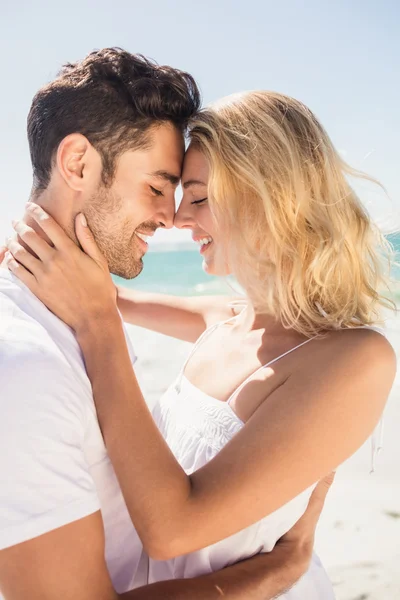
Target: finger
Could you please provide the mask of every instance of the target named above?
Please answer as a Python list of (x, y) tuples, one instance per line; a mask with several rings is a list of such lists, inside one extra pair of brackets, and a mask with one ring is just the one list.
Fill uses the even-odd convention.
[(310, 497), (306, 512), (304, 515), (305, 519), (310, 519), (313, 521), (317, 522), (323, 509), (326, 497), (333, 482), (335, 474), (332, 473), (327, 476), (321, 480), (319, 482), (314, 489)]
[(309, 505), (313, 503), (317, 509), (317, 505), (320, 505), (322, 510), (326, 497), (332, 484), (334, 480), (335, 475), (334, 471), (327, 476), (322, 479), (317, 485), (314, 490), (310, 498)]
[(8, 243), (8, 249), (12, 255), (15, 260), (27, 269), (37, 278), (37, 277), (41, 271), (43, 263), (39, 259), (34, 256), (28, 251), (15, 239), (10, 239)]
[(37, 232), (22, 221), (13, 221), (12, 224), (14, 229), (25, 245), (33, 251), (40, 260), (45, 261), (49, 260), (54, 255), (54, 249), (44, 240), (39, 236)]
[(67, 251), (76, 246), (56, 221), (46, 212), (39, 206), (33, 203), (26, 203), (26, 211), (29, 216), (33, 218), (54, 245), (58, 249)]
[(7, 251), (7, 247), (3, 246), (4, 247), (0, 247), (0, 264), (4, 261), (5, 255)]
[(88, 227), (86, 218), (84, 214), (80, 212), (77, 216), (75, 220), (75, 230), (77, 238), (84, 252), (99, 264), (107, 266), (106, 260), (104, 256), (101, 252), (99, 248), (89, 227)]
[(327, 494), (333, 482), (335, 473), (331, 473), (319, 482), (311, 494), (307, 508), (302, 516), (292, 528), (283, 536), (282, 541), (309, 541), (313, 539), (318, 520), (322, 512)]
[(21, 281), (34, 293), (37, 288), (37, 282), (35, 278), (25, 267), (20, 264), (12, 257), (11, 253), (7, 251), (5, 255), (5, 264), (10, 271)]
[(305, 522), (315, 523), (315, 526), (323, 510), (326, 498), (334, 479), (334, 472), (319, 481), (312, 493), (308, 504), (307, 509), (303, 517)]

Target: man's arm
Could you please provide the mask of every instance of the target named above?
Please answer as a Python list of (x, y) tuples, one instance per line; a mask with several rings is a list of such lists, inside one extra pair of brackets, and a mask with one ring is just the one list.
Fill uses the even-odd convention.
[[(267, 600), (274, 597), (295, 581), (301, 573), (305, 561), (299, 559), (296, 553), (286, 552), (284, 557), (274, 552), (245, 561), (216, 573), (193, 579), (167, 581), (144, 587), (119, 595), (114, 590), (107, 569), (104, 556), (104, 536), (100, 512), (31, 540), (1, 551), (0, 556), (0, 588), (5, 600), (126, 600), (218, 600), (223, 596), (225, 600)], [(290, 569), (287, 565), (286, 560), (293, 562)]]
[[(97, 496), (81, 444), (85, 434), (84, 394), (91, 393), (78, 384), (62, 357), (52, 352), (47, 353), (37, 331), (39, 352), (33, 352), (35, 346), (29, 337), (29, 344), (2, 343), (2, 354), (0, 364), (0, 406), (1, 410), (0, 429), (2, 482), (0, 508), (0, 591), (6, 600), (117, 600), (118, 596), (113, 588), (105, 560), (104, 529)], [(279, 577), (288, 577), (291, 584), (296, 578), (287, 567), (286, 560), (293, 566), (303, 564), (296, 553), (291, 555), (291, 548), (302, 549), (298, 534), (289, 544), (279, 559), (279, 546), (270, 554), (247, 561), (214, 574), (195, 580), (165, 582), (130, 592), (120, 597), (126, 600), (168, 599), (191, 599), (214, 600), (220, 588), (225, 594), (225, 600), (264, 600), (274, 596), (283, 587)]]
[(192, 579), (161, 582), (118, 595), (113, 588), (107, 569), (104, 556), (104, 532), (100, 512), (96, 513), (31, 540), (0, 551), (0, 590), (6, 600), (195, 600), (250, 600), (271, 600), (292, 586), (307, 569), (311, 558), (315, 529), (332, 479), (327, 478), (317, 486), (311, 498), (306, 512), (293, 529), (280, 540), (272, 552), (252, 558), (212, 574)]
[(262, 554), (206, 576), (191, 579), (162, 582), (138, 589), (120, 597), (126, 600), (215, 600), (273, 600), (292, 587), (308, 569), (312, 555), (316, 527), (323, 508), (326, 497), (334, 478), (334, 474), (330, 474), (318, 484), (312, 494), (306, 511), (292, 529), (278, 541), (272, 552)]
[(26, 542), (0, 552), (0, 588), (5, 600), (127, 600), (220, 600), (221, 596), (226, 600), (269, 600), (289, 587), (296, 581), (305, 569), (306, 560), (297, 546), (290, 550), (261, 555), (215, 573), (193, 579), (165, 581), (118, 595), (113, 588), (104, 558), (104, 536), (100, 513), (95, 514)]
[(299, 548), (299, 553), (285, 553), (274, 550), (268, 554), (260, 555), (214, 573), (196, 578), (166, 581), (150, 585), (121, 595), (120, 599), (126, 600), (222, 600), (271, 600), (276, 598), (293, 586), (306, 570), (306, 552), (302, 556)]

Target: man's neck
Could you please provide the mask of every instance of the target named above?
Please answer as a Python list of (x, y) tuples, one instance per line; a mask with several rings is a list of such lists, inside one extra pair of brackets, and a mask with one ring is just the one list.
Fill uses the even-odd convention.
[[(30, 197), (30, 201), (42, 207), (63, 229), (70, 238), (76, 243), (78, 243), (75, 233), (74, 224), (73, 199), (64, 194), (61, 190), (54, 190), (50, 188), (38, 194), (33, 191)], [(25, 213), (22, 220), (36, 231), (38, 235), (50, 243), (49, 239), (37, 223)]]

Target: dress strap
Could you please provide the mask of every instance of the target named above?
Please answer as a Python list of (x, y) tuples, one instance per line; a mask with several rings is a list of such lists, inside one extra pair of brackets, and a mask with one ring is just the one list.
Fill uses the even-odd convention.
[(240, 386), (232, 393), (227, 402), (230, 405), (235, 396), (237, 396), (242, 390), (251, 380), (254, 376), (264, 369), (269, 367), (284, 357), (305, 345), (317, 337), (318, 336), (314, 336), (306, 340), (292, 348), (275, 358), (270, 361), (266, 364), (260, 367), (246, 378)]
[(384, 427), (384, 414), (382, 414), (381, 418), (371, 437), (371, 465), (370, 474), (375, 473), (376, 463), (376, 459), (379, 454), (383, 449)]
[(208, 337), (220, 326), (228, 323), (232, 321), (240, 315), (238, 314), (224, 321), (220, 321), (212, 325), (205, 330), (199, 337), (194, 344), (185, 361), (179, 373), (176, 381), (175, 388), (178, 392), (180, 391), (182, 379), (184, 374), (184, 372), (188, 363), (195, 353), (197, 349), (204, 341)]

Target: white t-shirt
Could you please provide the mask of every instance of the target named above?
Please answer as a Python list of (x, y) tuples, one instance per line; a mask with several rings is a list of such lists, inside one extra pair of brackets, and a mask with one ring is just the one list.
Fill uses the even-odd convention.
[[(144, 583), (137, 571), (142, 549), (141, 543), (132, 524), (102, 438), (96, 415), (90, 382), (86, 374), (80, 349), (70, 328), (49, 311), (34, 295), (7, 270), (0, 267), (0, 550), (23, 542), (101, 510), (105, 528), (107, 565), (116, 591), (122, 593)], [(130, 347), (132, 362), (136, 359)]]

